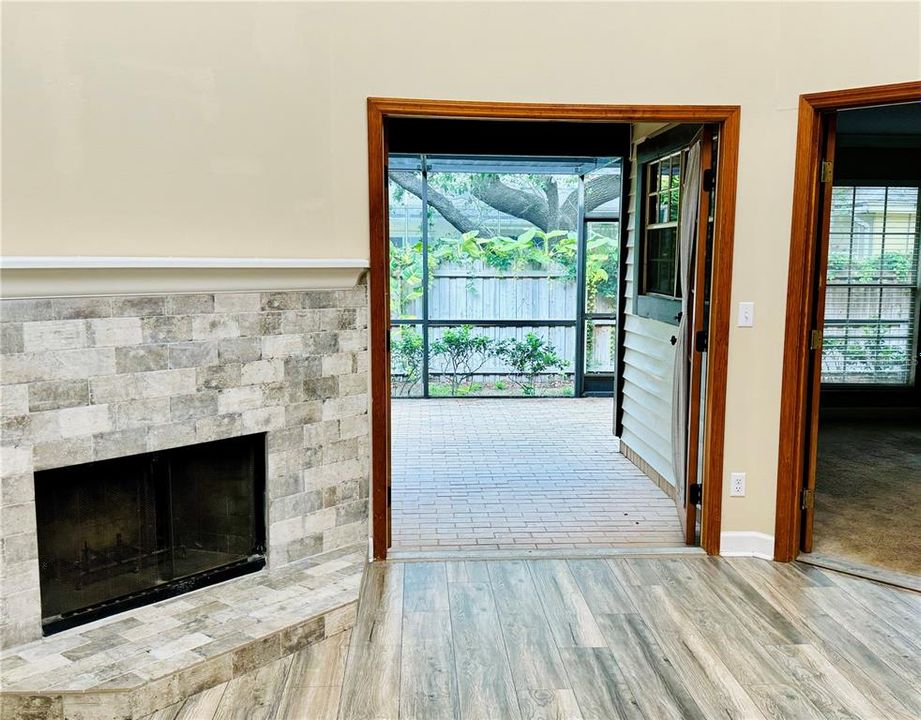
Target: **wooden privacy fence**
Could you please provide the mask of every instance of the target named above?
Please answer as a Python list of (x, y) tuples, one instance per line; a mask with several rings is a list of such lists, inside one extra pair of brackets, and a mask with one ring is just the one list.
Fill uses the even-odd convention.
[(429, 318), (433, 320), (451, 319), (514, 320), (575, 320), (577, 287), (575, 278), (567, 278), (562, 268), (552, 268), (548, 271), (529, 270), (501, 273), (478, 262), (473, 268), (451, 264), (440, 266), (434, 274), (429, 291)]
[[(554, 265), (546, 269), (498, 270), (481, 261), (467, 264), (445, 262), (436, 268), (429, 281), (429, 320), (433, 322), (457, 321), (450, 326), (474, 325), (474, 334), (486, 336), (496, 343), (510, 339), (524, 340), (528, 333), (533, 333), (550, 342), (560, 357), (569, 361), (569, 367), (548, 373), (554, 375), (572, 373), (576, 352), (576, 278), (567, 276), (565, 267)], [(505, 375), (509, 368), (498, 358), (488, 358), (476, 375), (484, 379)], [(535, 320), (534, 325), (511, 327), (476, 327), (477, 320)], [(403, 305), (403, 318), (422, 319), (422, 297)], [(434, 374), (451, 374), (445, 364), (434, 357), (430, 361), (429, 371)], [(433, 343), (440, 339), (448, 328), (444, 326), (434, 326), (429, 329), (429, 342)], [(572, 326), (547, 326), (540, 323), (547, 320), (571, 320)], [(421, 332), (421, 325), (415, 327)]]

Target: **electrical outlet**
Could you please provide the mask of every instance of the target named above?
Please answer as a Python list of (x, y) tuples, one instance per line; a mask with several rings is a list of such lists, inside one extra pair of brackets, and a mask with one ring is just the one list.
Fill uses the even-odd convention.
[(735, 497), (743, 497), (746, 493), (746, 474), (743, 472), (733, 472), (731, 476), (730, 496)]
[(754, 302), (740, 302), (738, 310), (738, 327), (753, 327), (754, 323)]

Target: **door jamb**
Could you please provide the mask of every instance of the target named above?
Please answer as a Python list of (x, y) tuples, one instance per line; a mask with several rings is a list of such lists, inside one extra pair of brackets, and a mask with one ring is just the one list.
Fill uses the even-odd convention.
[(370, 291), (371, 470), (372, 556), (379, 561), (386, 558), (390, 539), (389, 484), (390, 460), (390, 373), (388, 343), (390, 328), (389, 278), (385, 118), (415, 116), (439, 118), (554, 120), (572, 121), (714, 123), (720, 127), (711, 308), (711, 338), (708, 370), (705, 433), (705, 501), (703, 505), (701, 547), (710, 554), (719, 554), (728, 348), (740, 117), (740, 106), (674, 105), (575, 105), (532, 103), (502, 103), (384, 98), (367, 99), (370, 236)]
[(809, 337), (811, 330), (811, 313), (815, 302), (813, 281), (816, 270), (816, 250), (822, 134), (822, 114), (833, 111), (921, 100), (921, 80), (902, 83), (800, 95), (799, 104), (786, 310), (777, 479), (774, 556), (777, 561), (792, 561), (798, 555), (801, 532), (801, 514), (800, 501), (809, 449), (807, 445), (807, 396), (811, 388), (809, 372)]

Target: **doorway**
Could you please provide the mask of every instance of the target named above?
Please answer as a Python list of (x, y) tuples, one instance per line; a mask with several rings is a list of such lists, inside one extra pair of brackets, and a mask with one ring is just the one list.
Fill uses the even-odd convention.
[[(389, 150), (399, 135), (387, 119), (523, 120), (539, 134), (548, 132), (548, 122), (583, 123), (586, 129), (597, 123), (626, 123), (647, 119), (710, 122), (723, 134), (725, 152), (720, 156), (716, 182), (726, 201), (717, 205), (714, 215), (713, 291), (710, 312), (711, 328), (723, 335), (728, 329), (728, 273), (731, 256), (731, 219), (734, 194), (738, 108), (627, 108), (615, 106), (560, 106), (463, 103), (371, 99), (369, 103), (369, 128), (372, 247), (371, 294), (372, 298), (372, 496), (374, 557), (384, 558), (393, 539), (391, 516), (393, 499), (392, 472), (396, 446), (394, 405), (412, 402), (421, 407), (427, 400), (397, 400), (392, 382), (404, 383), (413, 374), (391, 365), (394, 342), (392, 308), (395, 280), (392, 274), (389, 221), (391, 165), (395, 157)], [(545, 402), (533, 396), (537, 384), (532, 372), (528, 383), (500, 377), (507, 369), (489, 366), (478, 356), (474, 373), (464, 369), (462, 381), (431, 358), (452, 343), (471, 341), (501, 345), (505, 340), (490, 337), (499, 323), (469, 316), (432, 318), (427, 307), (421, 307), (423, 317), (402, 318), (395, 329), (402, 337), (408, 324), (421, 333), (422, 363), (428, 363), (417, 395), (441, 393), (447, 385), (453, 402), (496, 403), (500, 400), (456, 398), (458, 393), (480, 392), (488, 385), (491, 392), (506, 391), (512, 385), (529, 389), (522, 402)], [(576, 316), (564, 322), (574, 325), (577, 353), (569, 381), (572, 395), (591, 396), (617, 388), (618, 356), (598, 358), (596, 349), (618, 344), (617, 310), (623, 298), (618, 295), (616, 309), (595, 300), (580, 281)], [(705, 416), (701, 458), (711, 500), (704, 503), (702, 544), (709, 552), (718, 552), (719, 477), (721, 471), (723, 394), (725, 383), (725, 362), (717, 364), (711, 356), (707, 371)], [(625, 238), (613, 215), (585, 213), (582, 208), (574, 242), (576, 275), (584, 275), (588, 269), (584, 260), (590, 238), (605, 245), (616, 232), (622, 248)], [(681, 514), (694, 502), (682, 486), (679, 499)], [(539, 333), (531, 332), (516, 342), (547, 341)], [(461, 233), (458, 240), (476, 242), (478, 235)], [(430, 273), (430, 262), (422, 262), (423, 274)], [(690, 321), (679, 332), (692, 332)], [(445, 340), (447, 331), (459, 336)], [(457, 154), (440, 162), (458, 160)], [(430, 304), (431, 297), (422, 300), (422, 306)], [(565, 468), (559, 482), (566, 483)], [(718, 457), (720, 470), (713, 472)], [(533, 326), (535, 318), (525, 318)]]
[[(918, 381), (919, 269), (919, 187), (921, 183), (921, 83), (806, 96), (801, 104), (797, 183), (813, 189), (797, 188), (793, 235), (782, 414), (775, 557), (800, 560), (909, 587), (921, 587), (921, 407)], [(799, 392), (792, 383), (803, 382)]]

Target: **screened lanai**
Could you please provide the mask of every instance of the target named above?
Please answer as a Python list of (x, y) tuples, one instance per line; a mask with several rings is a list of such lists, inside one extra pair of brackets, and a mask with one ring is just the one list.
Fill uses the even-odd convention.
[(680, 545), (681, 533), (673, 500), (622, 454), (614, 430), (614, 394), (617, 378), (618, 298), (621, 281), (623, 157), (553, 157), (392, 154), (389, 158), (390, 297), (391, 307), (392, 549), (397, 551), (598, 548), (625, 544)]
[(613, 394), (616, 367), (617, 319), (622, 159), (614, 158), (467, 157), (399, 154), (389, 156), (389, 201), (392, 394), (396, 397), (575, 397)]

